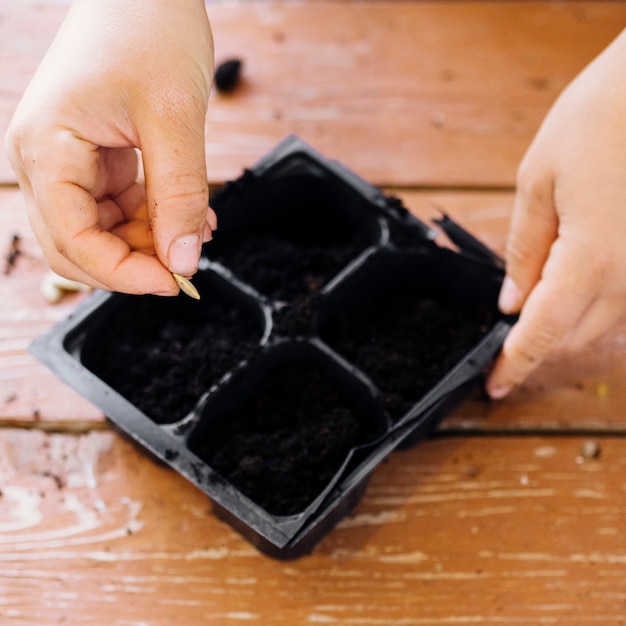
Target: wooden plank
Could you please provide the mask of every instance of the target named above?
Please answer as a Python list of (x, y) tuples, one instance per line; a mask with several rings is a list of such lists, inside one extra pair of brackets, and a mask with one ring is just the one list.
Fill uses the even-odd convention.
[[(48, 305), (40, 292), (40, 280), (49, 269), (28, 222), (23, 196), (17, 188), (0, 188), (0, 249), (2, 257), (2, 277), (0, 281), (0, 424), (38, 425), (44, 428), (58, 428), (62, 422), (64, 428), (81, 429), (87, 424), (93, 428), (103, 421), (102, 413), (60, 382), (45, 368), (27, 353), (28, 346), (35, 337), (51, 328), (53, 324), (69, 315), (85, 294), (71, 294), (58, 305)], [(12, 247), (15, 236), (20, 240), (17, 246), (19, 253), (13, 264), (8, 265), (6, 259)]]
[(260, 554), (212, 514), (206, 497), (173, 472), (157, 464), (112, 433), (99, 432), (81, 436), (56, 435), (4, 429), (0, 434), (0, 622), (22, 626), (69, 623), (120, 626), (192, 624), (312, 624), (428, 626), (486, 624), (622, 624), (624, 619), (625, 554), (621, 529), (626, 511), (626, 442), (621, 438), (600, 438), (601, 458), (583, 461), (580, 453), (583, 440), (575, 437), (445, 438), (426, 442), (410, 451), (395, 453), (375, 471), (365, 496), (350, 516), (322, 540), (312, 555), (290, 562), (275, 561)]
[[(233, 95), (212, 94), (206, 128), (209, 179), (216, 184), (236, 176), (288, 133), (296, 133), (323, 151), (345, 161), (371, 182), (389, 185), (423, 185), (512, 186), (518, 162), (551, 103), (566, 84), (620, 32), (626, 20), (626, 4), (609, 2), (554, 3), (550, 2), (271, 2), (213, 2), (208, 5), (215, 36), (217, 62), (234, 55), (244, 61), (243, 82)], [(4, 134), (9, 117), (66, 12), (66, 1), (33, 3), (4, 3), (0, 13), (0, 66), (4, 82), (0, 91), (0, 133)], [(3, 151), (0, 155), (0, 181), (14, 180)]]
[[(16, 189), (1, 189), (0, 194), (0, 244), (5, 251), (15, 233), (20, 235), (23, 252), (12, 271), (0, 281), (0, 424), (37, 426), (43, 428), (80, 430), (104, 425), (102, 413), (64, 385), (27, 353), (27, 347), (34, 338), (70, 313), (83, 296), (72, 296), (55, 306), (45, 304), (39, 290), (39, 280), (47, 268), (26, 220), (22, 197)], [(456, 409), (442, 425), (443, 430), (559, 430), (624, 431), (626, 426), (626, 328), (626, 322), (613, 329), (598, 345), (576, 357), (563, 361), (550, 360), (519, 390), (503, 402), (489, 402), (478, 393)], [(408, 207), (425, 220), (429, 220), (443, 209), (496, 251), (503, 254), (513, 198), (512, 192), (388, 191), (402, 198)]]

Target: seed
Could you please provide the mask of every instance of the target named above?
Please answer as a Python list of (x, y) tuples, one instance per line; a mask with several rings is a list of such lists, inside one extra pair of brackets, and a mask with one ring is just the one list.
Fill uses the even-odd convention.
[(191, 282), (186, 278), (176, 273), (172, 273), (173, 276), (180, 288), (185, 294), (194, 299), (199, 300), (200, 298), (200, 294)]
[(581, 447), (581, 455), (584, 459), (589, 460), (596, 459), (600, 458), (601, 454), (601, 448), (598, 442), (592, 440), (588, 440), (583, 443)]
[(52, 271), (48, 271), (42, 277), (40, 285), (41, 293), (49, 304), (56, 304), (60, 302), (66, 293), (80, 291), (90, 291), (90, 287), (77, 281), (71, 280), (59, 275)]
[(224, 61), (216, 69), (214, 77), (215, 85), (218, 91), (223, 92), (230, 92), (235, 88), (239, 80), (242, 63), (240, 59), (235, 58)]
[(63, 291), (53, 282), (47, 279), (43, 280), (43, 278), (40, 285), (41, 292), (43, 296), (47, 303), (52, 304), (57, 304), (62, 300), (63, 296)]

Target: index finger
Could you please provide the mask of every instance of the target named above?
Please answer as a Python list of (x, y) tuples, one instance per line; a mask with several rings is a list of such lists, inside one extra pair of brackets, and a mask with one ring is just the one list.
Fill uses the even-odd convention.
[(53, 182), (47, 187), (45, 195), (41, 194), (35, 201), (49, 235), (53, 248), (89, 278), (110, 290), (138, 294), (150, 293), (175, 294), (178, 290), (171, 274), (157, 258), (133, 250), (122, 240), (99, 226), (97, 202), (90, 193), (75, 183), (67, 182)]
[(542, 276), (527, 298), (519, 318), (506, 339), (501, 352), (488, 378), (487, 391), (492, 398), (497, 399), (504, 397), (534, 371), (580, 321), (595, 299), (596, 293), (593, 276), (583, 267), (585, 256), (577, 254), (560, 238), (553, 245)]

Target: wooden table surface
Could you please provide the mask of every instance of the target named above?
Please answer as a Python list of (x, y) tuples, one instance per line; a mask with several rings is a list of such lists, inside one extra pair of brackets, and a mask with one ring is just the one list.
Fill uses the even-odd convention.
[[(0, 152), (0, 245), (5, 257), (16, 234), (22, 252), (0, 281), (0, 625), (43, 626), (60, 624), (110, 626), (273, 624), (412, 625), (535, 624), (626, 625), (626, 546), (622, 529), (626, 506), (626, 323), (617, 327), (594, 348), (568, 361), (549, 360), (524, 386), (502, 402), (488, 402), (477, 393), (447, 417), (436, 436), (408, 451), (395, 452), (377, 469), (360, 504), (306, 557), (285, 563), (262, 555), (213, 514), (208, 497), (113, 430), (99, 411), (62, 384), (25, 352), (30, 341), (71, 312), (83, 295), (71, 296), (55, 307), (44, 302), (38, 287), (46, 266), (26, 220), (22, 198), (4, 152)], [(429, 218), (439, 205), (498, 252), (504, 251), (517, 164), (558, 92), (626, 25), (626, 4), (605, 2), (259, 2), (209, 2), (218, 62), (235, 55), (244, 61), (243, 82), (232, 95), (212, 94), (207, 122), (208, 175), (214, 186), (236, 176), (288, 133), (295, 133), (326, 154), (397, 195), (421, 217)], [(68, 8), (66, 1), (0, 2), (0, 131), (4, 134), (10, 115)], [(583, 453), (590, 441), (598, 448), (594, 459)]]

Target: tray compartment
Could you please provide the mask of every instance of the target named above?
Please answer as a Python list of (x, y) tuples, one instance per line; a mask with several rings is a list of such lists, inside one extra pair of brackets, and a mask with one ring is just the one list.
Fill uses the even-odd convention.
[(382, 404), (393, 422), (399, 421), (434, 387), (487, 335), (501, 317), (497, 310), (497, 298), (501, 277), (497, 270), (464, 258), (447, 250), (428, 245), (421, 249), (405, 253), (386, 248), (367, 258), (357, 271), (346, 275), (321, 305), (318, 322), (320, 338), (365, 374), (380, 391)]
[(211, 204), (217, 215), (219, 227), (212, 240), (205, 248), (205, 254), (212, 261), (224, 265), (236, 276), (270, 299), (287, 302), (317, 292), (348, 264), (370, 246), (382, 243), (387, 237), (386, 223), (380, 219), (368, 200), (340, 178), (333, 176), (305, 153), (295, 152), (264, 172), (262, 177), (248, 174), (238, 186), (226, 187), (231, 193), (217, 193)]
[[(195, 409), (203, 395), (227, 373), (254, 354), (266, 334), (269, 317), (259, 301), (239, 290), (213, 270), (204, 270), (197, 275), (195, 283), (205, 297), (198, 302), (182, 294), (174, 298), (119, 296), (114, 303), (94, 319), (87, 320), (76, 332), (81, 336), (86, 323), (91, 326), (80, 348), (80, 359), (86, 368), (134, 405), (144, 414), (158, 424), (169, 424), (180, 421)], [(70, 335), (68, 341), (75, 344), (75, 335)]]

